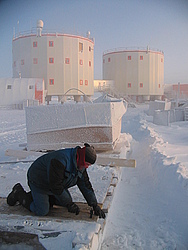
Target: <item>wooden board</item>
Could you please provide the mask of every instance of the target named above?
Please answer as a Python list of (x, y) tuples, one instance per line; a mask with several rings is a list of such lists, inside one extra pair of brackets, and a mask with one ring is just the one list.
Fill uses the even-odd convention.
[(122, 158), (116, 156), (100, 155), (101, 154), (97, 155), (97, 162), (95, 162), (99, 165), (106, 166), (116, 167), (114, 166), (121, 167), (130, 167), (135, 168), (136, 166), (136, 161), (134, 159), (130, 159)]
[(16, 157), (18, 159), (24, 159), (28, 157), (29, 156), (36, 156), (36, 158), (42, 155), (44, 153), (32, 151), (20, 150), (8, 149), (5, 151), (5, 155), (7, 156)]
[[(115, 154), (107, 154), (103, 153), (105, 154), (97, 154), (97, 159), (96, 163), (99, 165), (105, 166), (116, 167), (114, 166), (121, 167), (130, 167), (135, 168), (136, 166), (136, 161), (133, 159), (129, 159), (123, 158)], [(40, 156), (45, 153), (40, 152), (28, 151), (23, 150), (19, 150), (7, 149), (5, 153), (6, 156), (9, 156), (16, 157), (17, 160), (15, 161), (8, 161), (0, 162), (2, 164), (14, 164), (20, 162), (27, 163), (35, 161), (33, 160), (23, 160), (29, 156), (35, 156), (36, 158)]]
[[(90, 216), (90, 212), (91, 208), (85, 203), (80, 203), (76, 202), (80, 209), (80, 213), (78, 215), (68, 212), (67, 208), (58, 206), (53, 206), (53, 208), (51, 208), (48, 215), (46, 216), (41, 216), (37, 218), (41, 220), (53, 220), (53, 219), (57, 221), (68, 220), (73, 220), (92, 221), (96, 221), (98, 220), (98, 216), (93, 215), (91, 219)], [(25, 216), (26, 217), (33, 216), (35, 217), (36, 220), (37, 216), (34, 216), (35, 215), (26, 209), (20, 205), (10, 206), (7, 203), (5, 198), (0, 197), (0, 214), (7, 214), (11, 219), (11, 214), (14, 218), (17, 215)], [(100, 207), (102, 207), (102, 204), (99, 204)]]

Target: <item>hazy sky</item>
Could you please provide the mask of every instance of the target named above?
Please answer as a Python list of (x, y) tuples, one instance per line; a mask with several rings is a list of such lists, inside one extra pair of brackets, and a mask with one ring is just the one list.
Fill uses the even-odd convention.
[(27, 31), (36, 26), (37, 20), (41, 19), (44, 23), (44, 29), (71, 34), (77, 34), (85, 36), (88, 30), (95, 39), (94, 56), (94, 79), (102, 79), (102, 58), (103, 52), (109, 49), (128, 47), (148, 47), (164, 51), (164, 57), (165, 83), (174, 83), (179, 82), (184, 83), (188, 83), (188, 0), (0, 0), (0, 78), (12, 77), (12, 39), (14, 30), (18, 32), (18, 20), (19, 22), (19, 31)]

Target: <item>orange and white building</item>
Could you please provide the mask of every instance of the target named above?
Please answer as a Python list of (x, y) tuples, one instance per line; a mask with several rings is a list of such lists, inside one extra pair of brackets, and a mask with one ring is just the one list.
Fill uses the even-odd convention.
[(148, 47), (145, 49), (118, 49), (107, 51), (103, 53), (103, 79), (108, 80), (114, 80), (116, 89), (122, 94), (127, 95), (134, 99), (138, 101), (143, 101), (157, 99), (161, 99), (164, 93), (164, 52), (156, 50), (152, 50)]
[(20, 77), (23, 78), (43, 78), (45, 83), (46, 97), (47, 101), (51, 101), (51, 96), (58, 96), (59, 100), (69, 89), (73, 89), (69, 94), (74, 96), (75, 100), (79, 100), (83, 93), (91, 97), (94, 93), (94, 88), (93, 84), (94, 76), (94, 40), (90, 36), (90, 32), (87, 33), (86, 37), (54, 32), (54, 33), (43, 32), (43, 23), (41, 19), (37, 23), (37, 32), (28, 34), (24, 33), (14, 37), (12, 42), (13, 62), (13, 77), (16, 78)]

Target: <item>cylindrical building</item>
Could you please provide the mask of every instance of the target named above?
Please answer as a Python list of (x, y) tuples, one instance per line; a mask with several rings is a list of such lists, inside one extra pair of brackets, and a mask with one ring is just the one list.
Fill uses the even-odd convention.
[(14, 37), (12, 42), (13, 62), (13, 77), (15, 78), (19, 77), (28, 78), (43, 78), (45, 83), (45, 88), (47, 92), (47, 100), (51, 100), (51, 96), (58, 96), (59, 100), (69, 89), (73, 89), (69, 94), (74, 96), (77, 101), (84, 92), (88, 96), (93, 95), (94, 91), (93, 81), (94, 79), (94, 64), (93, 60), (94, 48), (94, 43), (93, 39), (89, 37), (89, 32), (87, 33), (87, 37), (57, 33), (50, 33), (42, 31), (43, 27), (43, 23), (40, 19), (37, 23), (37, 29), (35, 34), (31, 33), (18, 34), (18, 36)]
[(114, 80), (115, 86), (119, 93), (130, 96), (137, 101), (141, 101), (157, 99), (161, 99), (164, 93), (164, 53), (160, 51), (156, 50), (150, 50), (148, 46), (146, 49), (117, 49), (109, 51), (103, 53), (103, 79), (108, 80)]

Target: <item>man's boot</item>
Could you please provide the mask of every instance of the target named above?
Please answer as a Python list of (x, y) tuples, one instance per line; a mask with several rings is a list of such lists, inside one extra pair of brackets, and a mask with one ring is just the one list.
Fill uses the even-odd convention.
[(8, 195), (7, 200), (7, 204), (11, 206), (13, 206), (18, 202), (20, 202), (19, 198), (23, 195), (25, 191), (24, 190), (20, 183), (18, 183), (12, 188), (12, 192)]
[(31, 192), (29, 192), (27, 193), (23, 188), (20, 183), (17, 183), (13, 188), (11, 193), (8, 195), (7, 200), (7, 204), (11, 206), (14, 206), (17, 202), (30, 211), (30, 205), (33, 200)]

